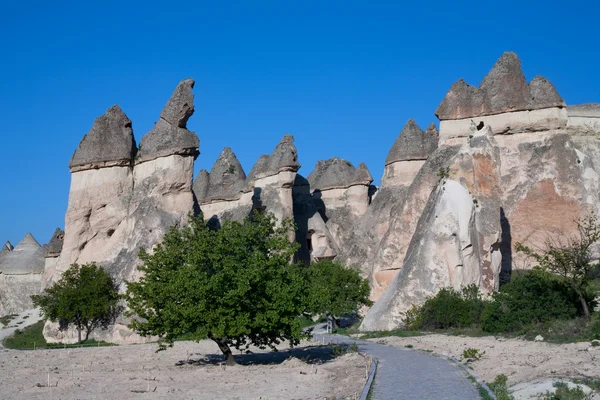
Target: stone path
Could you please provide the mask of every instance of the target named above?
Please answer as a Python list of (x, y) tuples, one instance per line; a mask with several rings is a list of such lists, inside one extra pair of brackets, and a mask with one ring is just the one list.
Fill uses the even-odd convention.
[(325, 325), (319, 325), (313, 331), (315, 338), (320, 340), (324, 336), (326, 342), (349, 344), (356, 342), (361, 352), (375, 356), (379, 361), (373, 387), (374, 400), (391, 400), (395, 399), (410, 400), (480, 400), (479, 395), (473, 383), (469, 381), (461, 368), (447, 360), (406, 349), (392, 347), (366, 341), (355, 340), (346, 336), (334, 335), (327, 335), (324, 329)]

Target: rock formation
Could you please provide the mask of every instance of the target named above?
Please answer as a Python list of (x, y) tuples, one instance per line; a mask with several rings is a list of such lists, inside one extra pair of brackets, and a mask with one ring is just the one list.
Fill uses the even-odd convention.
[(31, 295), (40, 293), (42, 286), (42, 278), (44, 271), (44, 256), (46, 252), (46, 246), (41, 246), (29, 232), (13, 249), (9, 241), (5, 244), (0, 255), (0, 315), (4, 315), (16, 313), (32, 308)]
[[(141, 140), (140, 148), (136, 149), (131, 122), (118, 106), (113, 106), (102, 116), (97, 119), (89, 133), (85, 136), (71, 159), (71, 185), (67, 212), (63, 248), (56, 265), (55, 281), (72, 263), (96, 262), (108, 271), (120, 282), (137, 278), (138, 253), (140, 248), (151, 250), (160, 240), (170, 226), (180, 226), (185, 223), (188, 215), (195, 208), (192, 190), (193, 162), (198, 153), (199, 141), (196, 135), (185, 128), (187, 121), (194, 111), (192, 89), (195, 81), (187, 79), (179, 83), (154, 126)], [(126, 328), (127, 319), (122, 318), (111, 330), (95, 332), (95, 337), (118, 342), (140, 341), (141, 339)], [(59, 332), (55, 324), (46, 324), (44, 335), (48, 341), (75, 341), (77, 336), (72, 332)]]
[(564, 128), (567, 121), (567, 113), (564, 102), (552, 84), (543, 77), (537, 76), (528, 85), (523, 74), (520, 61), (515, 53), (507, 52), (502, 55), (491, 70), (484, 78), (478, 87), (471, 86), (462, 80), (454, 83), (434, 114), (440, 119), (440, 139), (446, 141), (459, 137), (463, 137), (467, 134), (472, 118), (479, 125), (483, 124), (491, 126), (495, 134), (541, 131)]
[[(425, 130), (409, 119), (388, 152), (380, 188), (376, 188), (366, 164), (354, 165), (340, 158), (319, 161), (307, 177), (297, 174), (300, 167), (293, 136), (286, 134), (270, 155), (262, 155), (247, 175), (230, 147), (224, 149), (210, 171), (201, 170), (192, 185), (193, 162), (198, 153), (199, 139), (185, 127), (193, 111), (193, 79), (184, 80), (178, 85), (156, 123), (136, 148), (131, 122), (117, 105), (98, 118), (75, 152), (70, 163), (72, 178), (62, 250), (56, 258), (62, 232), (57, 231), (47, 248), (45, 279), (56, 279), (70, 264), (96, 261), (120, 280), (137, 278), (137, 250), (158, 244), (169, 226), (182, 226), (190, 212), (200, 212), (217, 229), (224, 220), (243, 220), (255, 209), (272, 211), (278, 219), (293, 217), (298, 227), (295, 238), (301, 246), (296, 258), (306, 263), (333, 258), (361, 271), (370, 280), (373, 300), (378, 300), (362, 322), (361, 330), (395, 329), (402, 325), (403, 313), (413, 304), (420, 303), (443, 287), (478, 284), (485, 293), (495, 290), (508, 280), (513, 268), (528, 268), (525, 260), (512, 252), (516, 240), (534, 246), (542, 246), (549, 233), (567, 235), (574, 232), (573, 221), (592, 210), (600, 213), (600, 103), (567, 106), (552, 84), (541, 76), (526, 82), (517, 55), (505, 52), (477, 88), (461, 80), (453, 84), (435, 112), (440, 121), (439, 132), (434, 122)], [(95, 336), (112, 341), (130, 342), (142, 340), (125, 328), (125, 318), (114, 327)], [(44, 332), (49, 341), (74, 340), (73, 334), (60, 332), (50, 323)], [(0, 262), (18, 250), (7, 243), (0, 253)], [(0, 269), (0, 281), (7, 274)]]
[(298, 228), (296, 238), (301, 246), (298, 256), (305, 261), (327, 259), (332, 259), (341, 254), (341, 246), (350, 241), (357, 233), (352, 230), (353, 221), (358, 220), (366, 211), (369, 206), (373, 189), (371, 185), (373, 179), (366, 165), (362, 163), (356, 168), (348, 161), (335, 157), (328, 160), (319, 161), (307, 178), (297, 175), (293, 190), (294, 212), (295, 221)]
[[(435, 160), (440, 166), (440, 177), (427, 201), (427, 206), (418, 219), (418, 226), (409, 246), (400, 272), (362, 322), (361, 330), (393, 329), (402, 326), (403, 313), (413, 304), (418, 304), (445, 286), (458, 287), (472, 283), (478, 284), (484, 292), (497, 289), (501, 280), (506, 280), (512, 268), (528, 268), (525, 260), (512, 253), (514, 242), (523, 242), (535, 247), (542, 246), (549, 235), (569, 235), (574, 233), (576, 220), (591, 210), (598, 212), (600, 203), (598, 181), (600, 147), (597, 141), (595, 105), (567, 107), (551, 84), (543, 78), (536, 78), (526, 86), (520, 67), (520, 63), (513, 53), (504, 54), (478, 88), (469, 87), (463, 82), (455, 83), (436, 112), (441, 121), (440, 137), (441, 147), (433, 153), (421, 169), (414, 183), (423, 179), (424, 170)], [(404, 220), (408, 215), (400, 213), (390, 223), (390, 235), (398, 231), (394, 220)], [(384, 257), (377, 256), (375, 263), (386, 262)], [(386, 245), (393, 250), (394, 240)], [(380, 247), (386, 247), (385, 238)]]
[(235, 220), (240, 221), (249, 216), (254, 208), (266, 208), (280, 220), (284, 218), (291, 218), (293, 214), (292, 187), (296, 177), (296, 172), (300, 168), (293, 136), (286, 133), (271, 155), (261, 155), (247, 177), (235, 155), (229, 147), (225, 148), (209, 173), (203, 169), (199, 174), (194, 183), (194, 192), (200, 208), (205, 219), (217, 226), (224, 220)]

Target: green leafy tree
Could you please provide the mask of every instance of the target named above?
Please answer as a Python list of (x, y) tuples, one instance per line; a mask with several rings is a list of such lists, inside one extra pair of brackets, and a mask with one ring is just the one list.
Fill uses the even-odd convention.
[(541, 268), (558, 276), (564, 284), (574, 290), (578, 297), (587, 320), (591, 319), (590, 307), (586, 298), (592, 271), (598, 266), (592, 262), (592, 246), (600, 241), (600, 226), (594, 213), (591, 213), (577, 222), (578, 234), (569, 238), (556, 238), (547, 240), (545, 250), (538, 252), (520, 243), (516, 243), (516, 250), (533, 258)]
[(114, 322), (120, 312), (118, 286), (108, 272), (95, 264), (91, 263), (82, 265), (74, 264), (62, 275), (59, 281), (44, 290), (43, 294), (30, 296), (35, 306), (40, 307), (43, 317), (53, 322), (58, 322), (60, 330), (66, 330), (73, 324), (78, 330), (78, 342), (82, 343), (82, 331), (85, 331), (85, 341), (89, 338), (90, 332), (99, 327), (106, 327)]
[(254, 344), (260, 348), (273, 347), (285, 339), (292, 345), (297, 345), (302, 337), (299, 317), (306, 308), (307, 285), (304, 267), (289, 262), (299, 247), (289, 239), (294, 227), (292, 220), (284, 220), (278, 227), (272, 214), (256, 214), (242, 223), (225, 220), (219, 230), (211, 229), (201, 217), (190, 217), (189, 225), (181, 229), (171, 228), (166, 234), (162, 243), (156, 246), (151, 254), (141, 249), (139, 256), (142, 262), (138, 268), (143, 274), (139, 281), (127, 283), (126, 299), (134, 317), (131, 327), (142, 335), (160, 337), (159, 350), (172, 346), (174, 339), (183, 335), (197, 341), (208, 337), (216, 343), (230, 365), (236, 363), (230, 347), (245, 349)]
[(337, 317), (354, 312), (361, 305), (371, 305), (372, 303), (369, 299), (370, 289), (368, 281), (360, 276), (360, 272), (355, 269), (347, 268), (342, 264), (338, 262), (329, 260), (323, 260), (318, 262), (311, 264), (306, 271), (308, 278), (309, 289), (308, 294), (308, 312), (313, 315), (321, 314), (328, 312)]

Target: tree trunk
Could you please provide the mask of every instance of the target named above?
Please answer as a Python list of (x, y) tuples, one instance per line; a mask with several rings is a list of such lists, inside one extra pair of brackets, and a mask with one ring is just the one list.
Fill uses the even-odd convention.
[(80, 325), (77, 325), (78, 335), (78, 344), (81, 344), (82, 340), (81, 339), (81, 330), (82, 330)]
[(591, 316), (588, 305), (582, 293), (577, 289), (575, 289), (576, 292), (580, 300), (584, 313), (585, 317), (588, 322), (591, 321)]
[(86, 327), (86, 333), (84, 341), (87, 341), (89, 337), (91, 330), (90, 328)]
[(224, 356), (225, 357), (226, 365), (233, 366), (238, 364), (235, 360), (231, 350), (227, 343), (224, 339), (211, 337), (212, 340), (218, 345)]

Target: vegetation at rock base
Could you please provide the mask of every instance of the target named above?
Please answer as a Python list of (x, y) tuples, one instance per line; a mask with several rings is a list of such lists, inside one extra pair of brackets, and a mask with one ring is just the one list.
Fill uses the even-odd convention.
[(114, 322), (120, 312), (118, 286), (109, 273), (94, 263), (81, 265), (74, 264), (62, 275), (59, 281), (44, 290), (43, 294), (31, 296), (34, 305), (41, 308), (43, 318), (59, 323), (59, 329), (66, 330), (71, 326), (76, 326), (78, 333), (78, 343), (82, 343), (82, 331), (86, 332), (84, 340), (88, 340), (90, 333), (98, 327), (106, 327)]
[(486, 298), (480, 294), (477, 285), (471, 285), (458, 290), (443, 287), (436, 295), (429, 298), (420, 306), (412, 306), (404, 315), (404, 324), (410, 330), (444, 330), (451, 333), (471, 335), (493, 334), (520, 335), (531, 339), (540, 334), (547, 340), (558, 342), (600, 339), (600, 318), (592, 312), (596, 295), (594, 276), (600, 269), (597, 264), (592, 263), (592, 246), (600, 241), (600, 226), (594, 214), (590, 214), (576, 223), (580, 234), (569, 239), (563, 244), (558, 240), (548, 241), (546, 249), (538, 253), (521, 244), (516, 243), (516, 249), (533, 258), (538, 265), (528, 271), (513, 271), (512, 280)]
[[(357, 270), (342, 271), (340, 264), (320, 264), (314, 272), (300, 264), (290, 262), (299, 245), (289, 240), (295, 226), (289, 218), (277, 225), (274, 215), (255, 213), (242, 223), (225, 220), (219, 230), (211, 228), (201, 217), (190, 216), (190, 224), (180, 229), (171, 228), (164, 237), (163, 242), (154, 248), (152, 254), (141, 249), (140, 256), (142, 263), (138, 268), (143, 274), (139, 281), (127, 283), (126, 299), (134, 318), (131, 327), (143, 336), (159, 336), (159, 351), (172, 345), (175, 339), (182, 336), (196, 341), (206, 338), (212, 339), (219, 347), (229, 364), (236, 364), (230, 347), (246, 351), (251, 344), (262, 348), (273, 347), (285, 340), (293, 347), (307, 334), (302, 333), (302, 316), (308, 317), (332, 310), (343, 312), (354, 309), (369, 300), (364, 295), (364, 285)], [(337, 287), (326, 287), (333, 282), (338, 284), (341, 276), (350, 282), (345, 291), (337, 291)]]
[(55, 349), (89, 347), (94, 347), (113, 346), (115, 345), (101, 341), (97, 341), (92, 338), (77, 344), (47, 343), (43, 335), (43, 330), (45, 322), (42, 320), (32, 325), (16, 330), (14, 334), (4, 339), (3, 346), (8, 349), (25, 350)]
[(550, 272), (559, 278), (562, 283), (576, 293), (586, 318), (590, 321), (591, 317), (588, 291), (591, 280), (591, 273), (598, 266), (592, 262), (592, 246), (600, 241), (600, 225), (594, 213), (591, 213), (577, 222), (578, 234), (564, 239), (557, 237), (548, 239), (544, 250), (538, 253), (529, 247), (517, 242), (515, 246), (516, 250), (533, 258), (542, 269)]
[(485, 305), (478, 287), (475, 285), (469, 285), (458, 291), (452, 288), (443, 288), (434, 296), (427, 299), (423, 305), (419, 307), (412, 307), (405, 316), (405, 322), (408, 328), (413, 330), (424, 329), (445, 329), (457, 327), (468, 327), (480, 321), (482, 312)]

